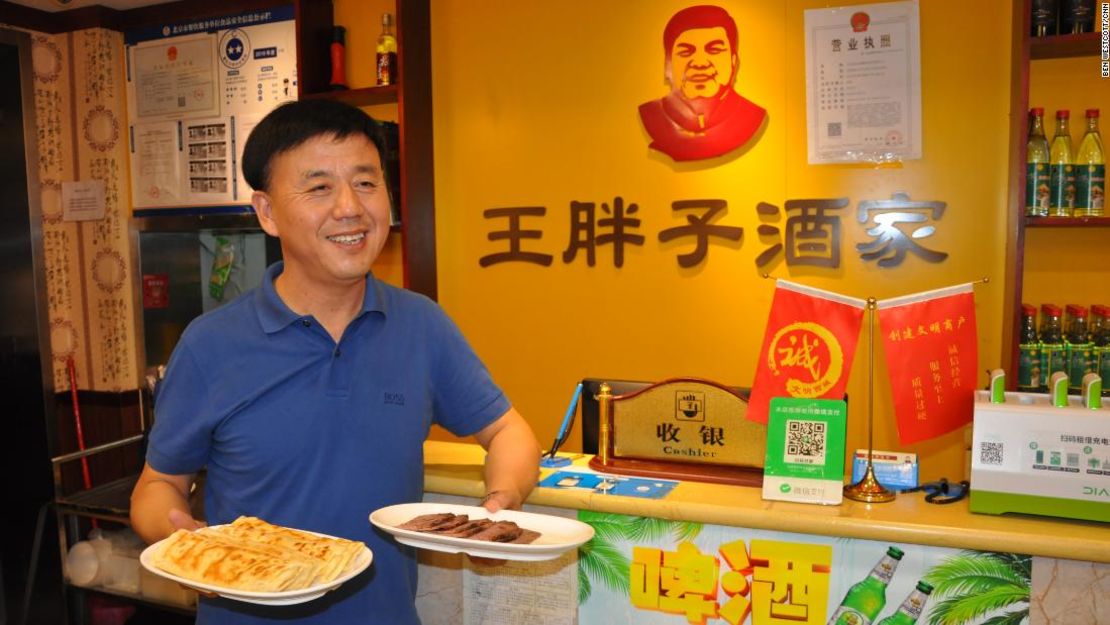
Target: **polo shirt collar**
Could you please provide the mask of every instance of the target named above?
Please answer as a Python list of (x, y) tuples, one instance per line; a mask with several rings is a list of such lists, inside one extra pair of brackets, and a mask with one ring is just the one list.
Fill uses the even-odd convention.
[[(291, 310), (278, 295), (274, 282), (284, 269), (284, 261), (278, 261), (267, 268), (261, 285), (255, 292), (256, 310), (263, 330), (267, 333), (274, 333), (299, 320), (303, 317)], [(359, 316), (371, 312), (377, 312), (385, 316), (388, 312), (387, 302), (381, 285), (369, 272), (366, 277), (366, 286), (362, 308)]]

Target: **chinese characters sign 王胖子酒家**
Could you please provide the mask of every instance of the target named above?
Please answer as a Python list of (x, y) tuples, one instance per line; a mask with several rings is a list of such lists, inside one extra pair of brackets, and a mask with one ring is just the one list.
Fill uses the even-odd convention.
[[(757, 267), (765, 272), (781, 259), (788, 267), (809, 266), (834, 269), (841, 267), (842, 210), (850, 205), (848, 198), (786, 200), (784, 209), (766, 202), (757, 203), (756, 212), (761, 222), (756, 233), (769, 243), (754, 260)], [(915, 201), (904, 193), (894, 193), (890, 199), (860, 201), (855, 220), (872, 240), (855, 245), (860, 259), (884, 268), (900, 267), (910, 253), (924, 262), (937, 263), (946, 259), (949, 254), (926, 247), (921, 241), (934, 235), (947, 207), (944, 201)], [(588, 267), (596, 266), (599, 248), (611, 248), (613, 267), (624, 267), (628, 246), (643, 247), (647, 241), (642, 206), (617, 195), (612, 202), (571, 201), (566, 219), (569, 223), (568, 239), (560, 257), (563, 263), (585, 262)], [(656, 235), (658, 243), (684, 246), (675, 258), (679, 268), (692, 268), (706, 261), (712, 245), (736, 250), (743, 246), (744, 227), (719, 223), (729, 210), (724, 199), (691, 199), (671, 202), (672, 213), (686, 222), (661, 229)], [(506, 263), (526, 263), (549, 267), (556, 257), (541, 242), (545, 233), (541, 227), (548, 218), (546, 206), (519, 206), (484, 209), (483, 216), (493, 229), (485, 237), (499, 249), (478, 258), (481, 268)], [(784, 212), (787, 216), (783, 227), (774, 224)]]

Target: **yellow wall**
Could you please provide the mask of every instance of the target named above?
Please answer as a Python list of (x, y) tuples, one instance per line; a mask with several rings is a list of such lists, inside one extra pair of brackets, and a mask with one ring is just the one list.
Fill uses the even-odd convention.
[[(806, 156), (803, 9), (827, 7), (822, 1), (722, 0), (740, 28), (738, 91), (768, 109), (770, 121), (761, 140), (741, 157), (679, 167), (649, 150), (635, 110), (638, 104), (663, 95), (661, 31), (670, 15), (693, 2), (607, 3), (436, 0), (432, 7), (433, 75), (438, 268), (440, 299), (545, 445), (552, 439), (576, 380), (586, 376), (655, 380), (673, 376), (700, 376), (735, 385), (750, 385), (774, 284), (761, 278), (753, 260), (767, 245), (757, 234), (756, 203), (808, 197), (850, 197), (851, 206), (841, 211), (841, 269), (817, 271), (777, 264), (773, 275), (859, 297), (889, 297), (990, 276), (990, 285), (976, 287), (981, 370), (999, 365), (1005, 219), (1010, 1), (931, 0), (920, 3), (924, 158), (894, 166), (809, 166)], [(880, 269), (859, 259), (853, 245), (870, 240), (853, 217), (859, 200), (887, 198), (902, 189), (918, 199), (947, 201), (948, 210), (927, 246), (951, 254), (943, 264), (931, 265), (911, 255), (898, 269)], [(596, 267), (559, 258), (568, 241), (570, 201), (612, 202), (616, 195), (639, 204), (646, 244), (627, 248), (624, 268), (614, 268), (610, 247), (599, 247)], [(674, 256), (690, 250), (689, 242), (658, 243), (658, 231), (682, 223), (670, 210), (671, 201), (700, 198), (727, 199), (729, 212), (717, 222), (746, 229), (739, 246), (714, 245), (702, 266), (680, 270)], [(515, 262), (480, 268), (477, 259), (506, 247), (485, 237), (505, 222), (483, 220), (485, 208), (544, 205), (548, 214), (524, 223), (543, 230), (543, 239), (526, 243), (526, 248), (556, 256), (550, 268)], [(910, 448), (922, 454), (922, 478), (956, 477), (964, 471), (964, 434), (959, 432)], [(860, 349), (850, 381), (849, 447), (866, 445), (867, 351)], [(898, 449), (881, 350), (877, 350), (875, 447)]]

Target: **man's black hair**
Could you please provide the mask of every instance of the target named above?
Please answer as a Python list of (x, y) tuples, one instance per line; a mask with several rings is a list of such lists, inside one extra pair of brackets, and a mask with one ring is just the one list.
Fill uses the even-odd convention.
[(316, 136), (330, 135), (340, 140), (352, 135), (363, 135), (375, 145), (385, 167), (385, 146), (378, 123), (361, 109), (336, 101), (320, 99), (310, 99), (284, 103), (275, 108), (256, 125), (245, 144), (242, 160), (243, 177), (253, 189), (265, 191), (269, 188), (272, 160), (280, 154), (297, 147)]

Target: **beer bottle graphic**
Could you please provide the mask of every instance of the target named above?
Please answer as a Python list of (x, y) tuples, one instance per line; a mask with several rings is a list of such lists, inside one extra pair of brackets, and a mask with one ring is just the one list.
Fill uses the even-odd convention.
[(852, 586), (846, 594), (839, 607), (829, 620), (829, 625), (871, 625), (886, 603), (886, 589), (892, 578), (900, 560), (904, 554), (900, 549), (890, 546), (883, 557), (866, 578)]
[(914, 625), (920, 617), (930, 594), (933, 590), (933, 586), (923, 581), (918, 581), (916, 587), (901, 605), (895, 613), (879, 621), (877, 625)]

